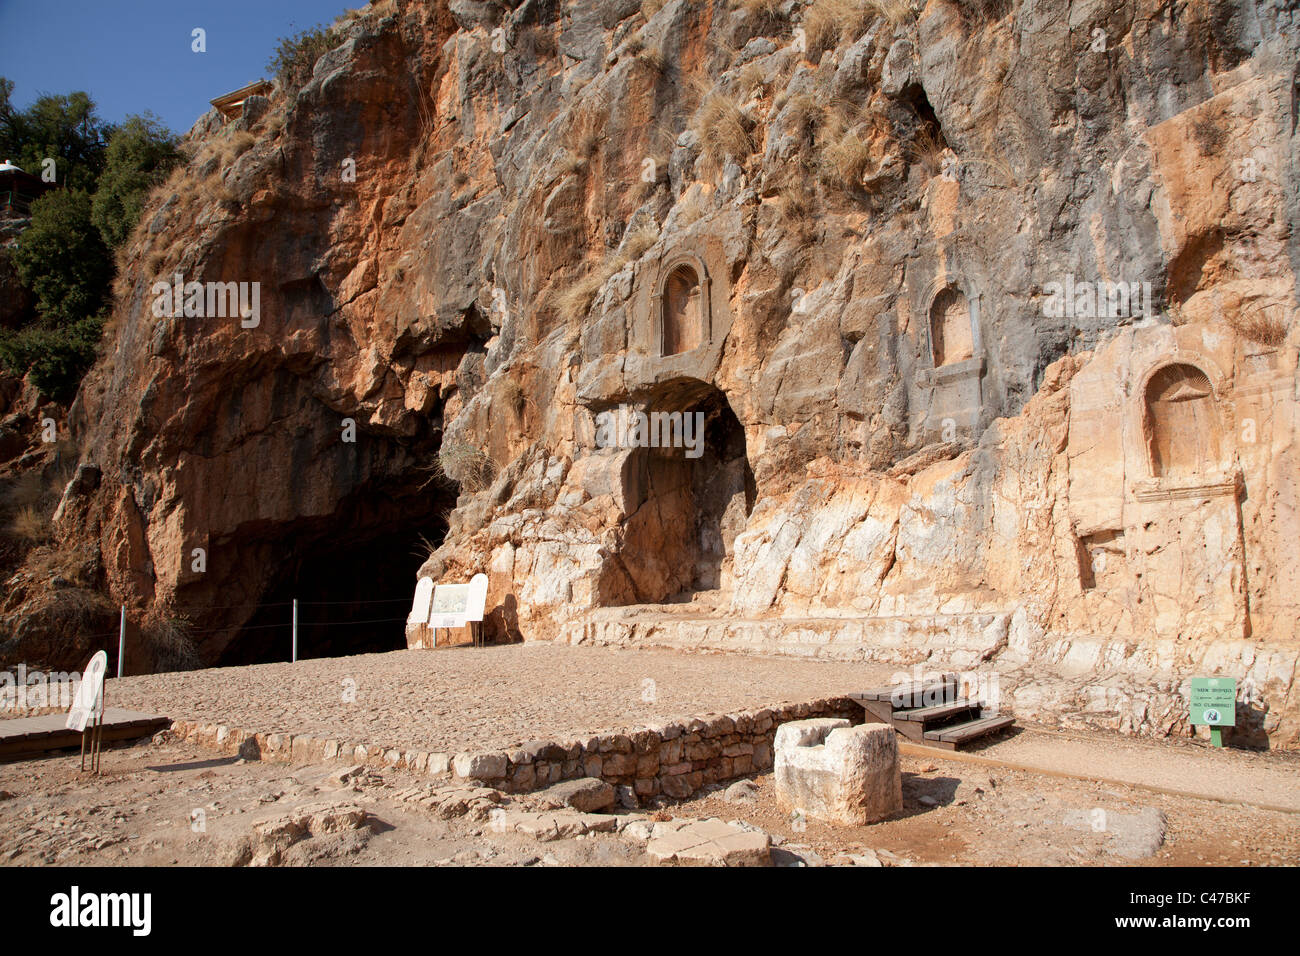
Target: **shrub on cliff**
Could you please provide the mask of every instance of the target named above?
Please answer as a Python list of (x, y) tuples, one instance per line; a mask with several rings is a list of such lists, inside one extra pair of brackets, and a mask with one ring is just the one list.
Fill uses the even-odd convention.
[(448, 479), (459, 484), (461, 490), (472, 494), (483, 490), (491, 485), (497, 474), (496, 463), (481, 449), (463, 442), (447, 442), (440, 449), (438, 459), (439, 470)]
[(335, 28), (318, 26), (281, 39), (274, 55), (267, 65), (268, 70), (276, 76), (283, 88), (293, 90), (300, 88), (309, 80), (317, 60), (341, 41), (341, 37)]
[(105, 163), (92, 204), (92, 220), (108, 247), (117, 247), (129, 236), (139, 218), (148, 195), (183, 158), (178, 148), (179, 139), (151, 115), (131, 116), (115, 130), (108, 144)]
[(104, 322), (103, 318), (91, 316), (63, 326), (43, 322), (18, 330), (0, 330), (0, 365), (18, 377), (28, 376), (43, 395), (64, 404), (71, 400), (83, 375), (94, 362)]

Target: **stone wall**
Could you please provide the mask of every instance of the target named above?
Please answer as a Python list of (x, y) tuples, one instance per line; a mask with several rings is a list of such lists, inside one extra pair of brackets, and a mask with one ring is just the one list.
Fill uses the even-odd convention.
[(830, 698), (722, 715), (710, 715), (575, 739), (531, 742), (519, 750), (450, 754), (408, 750), (288, 733), (267, 733), (181, 720), (173, 722), (172, 731), (187, 741), (229, 755), (301, 765), (331, 762), (391, 768), (435, 776), (449, 774), (509, 792), (524, 793), (578, 777), (598, 777), (612, 784), (630, 786), (641, 800), (661, 795), (684, 799), (707, 785), (771, 770), (776, 729), (784, 722), (820, 717), (842, 717), (859, 724), (864, 720), (862, 708), (847, 698)]

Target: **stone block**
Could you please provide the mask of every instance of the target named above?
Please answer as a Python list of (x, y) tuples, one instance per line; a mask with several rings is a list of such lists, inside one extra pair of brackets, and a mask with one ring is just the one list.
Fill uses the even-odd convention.
[(461, 778), (490, 780), (502, 778), (507, 771), (508, 763), (506, 755), (501, 753), (463, 753), (455, 755), (452, 764), (456, 776)]
[(778, 799), (786, 808), (802, 810), (809, 818), (847, 825), (861, 825), (886, 818), (902, 809), (901, 783), (896, 736), (891, 725), (865, 724), (853, 728), (846, 719), (819, 718), (782, 724), (778, 729), (775, 741), (775, 780)]
[(667, 824), (656, 824), (646, 850), (652, 862), (661, 865), (725, 866), (771, 866), (770, 839), (765, 832), (743, 829), (716, 819), (699, 821), (674, 820)]
[(566, 806), (587, 813), (613, 808), (616, 800), (615, 790), (610, 784), (602, 780), (591, 778), (582, 778), (563, 782), (551, 787), (539, 794), (540, 798), (552, 800), (561, 806)]

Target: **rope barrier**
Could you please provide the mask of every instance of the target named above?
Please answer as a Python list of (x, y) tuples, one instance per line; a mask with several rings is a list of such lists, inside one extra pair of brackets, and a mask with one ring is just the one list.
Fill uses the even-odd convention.
[[(405, 623), (407, 617), (376, 618), (352, 621), (321, 621), (299, 620), (295, 612), (293, 619), (282, 623), (209, 628), (185, 628), (188, 635), (204, 635), (231, 632), (278, 630), (290, 630), (293, 636), (296, 659), (297, 633), (299, 626), (308, 628), (337, 627), (358, 627), (382, 624)], [(411, 598), (393, 598), (389, 599), (366, 599), (327, 601), (297, 601), (299, 608), (409, 604)], [(291, 600), (287, 601), (250, 604), (218, 605), (189, 605), (184, 608), (184, 612), (244, 609), (256, 611), (272, 608), (288, 608), (296, 603)], [(85, 640), (92, 642), (119, 636), (119, 630), (84, 635)]]

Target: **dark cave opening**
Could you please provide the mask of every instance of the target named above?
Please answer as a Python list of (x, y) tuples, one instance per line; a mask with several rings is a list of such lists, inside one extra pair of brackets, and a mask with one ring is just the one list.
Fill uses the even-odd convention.
[(315, 526), (276, 540), (275, 578), (264, 594), (258, 609), (220, 655), (217, 665), (226, 666), (291, 660), (293, 600), (298, 600), (298, 660), (400, 650), (406, 647), (404, 622), (413, 598), (417, 572), (429, 552), (446, 534), (445, 512), (453, 503), (452, 494), (443, 488), (428, 488), (420, 495), (396, 494), (379, 490), (357, 495), (330, 518), (327, 530)]
[(937, 152), (949, 147), (939, 119), (921, 83), (912, 83), (903, 90), (900, 96), (901, 101), (911, 108), (916, 124), (914, 136), (926, 142), (927, 148)]

